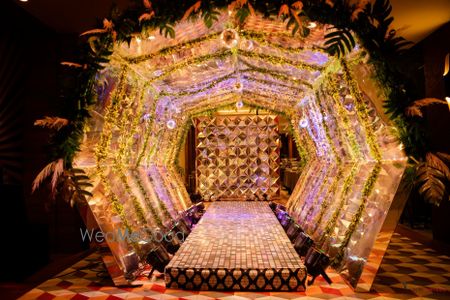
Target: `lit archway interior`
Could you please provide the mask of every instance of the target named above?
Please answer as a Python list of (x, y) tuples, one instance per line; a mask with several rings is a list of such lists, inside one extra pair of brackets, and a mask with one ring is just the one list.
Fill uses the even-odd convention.
[[(292, 36), (281, 21), (263, 19), (258, 16), (250, 16), (245, 25), (239, 30), (231, 29), (228, 14), (224, 12), (212, 28), (206, 28), (202, 21), (179, 23), (176, 27), (177, 36), (173, 39), (162, 37), (158, 31), (135, 37), (130, 44), (116, 45), (110, 61), (97, 76), (98, 103), (91, 111), (92, 119), (80, 152), (75, 161), (76, 166), (84, 169), (93, 181), (92, 199), (88, 202), (95, 218), (105, 233), (121, 228), (135, 232), (144, 229), (161, 227), (179, 212), (190, 206), (190, 200), (177, 169), (177, 158), (192, 117), (238, 101), (251, 105), (283, 113), (290, 121), (303, 166), (302, 173), (288, 203), (288, 209), (322, 249), (332, 257), (335, 268), (355, 286), (364, 273), (373, 248), (404, 171), (405, 156), (382, 109), (383, 92), (373, 80), (371, 67), (366, 64), (365, 51), (357, 47), (344, 59), (331, 58), (323, 49), (324, 36), (329, 28), (325, 25), (311, 24), (311, 34), (303, 40)], [(136, 267), (136, 260), (129, 257), (139, 257), (139, 243), (127, 243), (123, 241), (110, 241), (109, 246), (121, 271), (129, 276)]]

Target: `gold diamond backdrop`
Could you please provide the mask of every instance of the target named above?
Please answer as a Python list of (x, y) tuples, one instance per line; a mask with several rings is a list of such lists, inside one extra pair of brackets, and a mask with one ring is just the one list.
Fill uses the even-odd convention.
[(262, 195), (266, 194), (273, 198), (279, 197), (280, 188), (279, 171), (279, 144), (278, 117), (274, 115), (238, 115), (230, 116), (199, 117), (196, 121), (197, 151), (196, 163), (197, 167), (197, 189), (206, 201), (213, 201), (218, 199), (241, 200), (252, 198), (256, 195)]

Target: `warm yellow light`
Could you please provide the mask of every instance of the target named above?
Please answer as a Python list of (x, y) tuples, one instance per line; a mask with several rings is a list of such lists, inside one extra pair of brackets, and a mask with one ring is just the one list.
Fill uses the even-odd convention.
[(450, 109), (450, 97), (447, 97), (445, 98), (449, 107), (449, 111)]
[(28, 0), (18, 0), (21, 2), (28, 2)]
[(443, 76), (445, 76), (449, 73), (450, 69), (450, 53), (447, 53), (447, 54), (445, 58), (444, 72)]
[(310, 22), (307, 27), (310, 29), (312, 29), (318, 26), (317, 25), (315, 22)]

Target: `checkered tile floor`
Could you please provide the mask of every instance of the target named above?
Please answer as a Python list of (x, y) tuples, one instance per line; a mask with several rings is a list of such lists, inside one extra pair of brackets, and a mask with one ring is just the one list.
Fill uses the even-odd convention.
[(139, 287), (121, 288), (114, 287), (111, 280), (106, 277), (102, 265), (86, 269), (85, 267), (99, 261), (99, 254), (94, 254), (81, 261), (54, 278), (50, 279), (24, 295), (19, 299), (166, 299), (195, 299), (202, 300), (217, 299), (238, 300), (257, 299), (264, 300), (271, 299), (275, 300), (280, 299), (367, 299), (450, 299), (450, 258), (396, 233), (395, 232), (373, 286), (373, 291), (369, 293), (356, 293), (344, 283), (340, 276), (330, 270), (328, 272), (334, 284), (329, 285), (319, 277), (314, 285), (307, 287), (306, 292), (264, 292), (225, 292), (203, 291), (198, 292), (166, 289), (163, 279), (143, 280), (143, 285)]

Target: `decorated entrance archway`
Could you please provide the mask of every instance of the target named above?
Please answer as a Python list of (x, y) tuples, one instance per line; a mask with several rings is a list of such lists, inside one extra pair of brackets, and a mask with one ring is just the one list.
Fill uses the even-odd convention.
[[(48, 168), (55, 171), (54, 183), (61, 182), (63, 190), (69, 192), (70, 201), (85, 206), (94, 221), (105, 234), (123, 230), (133, 233), (163, 228), (191, 203), (178, 171), (177, 158), (192, 117), (213, 111), (220, 107), (242, 103), (280, 113), (289, 119), (302, 161), (302, 174), (288, 202), (288, 210), (314, 239), (317, 245), (331, 257), (333, 266), (355, 287), (369, 289), (381, 259), (376, 255), (385, 250), (393, 228), (384, 227), (386, 220), (391, 225), (397, 223), (388, 213), (405, 167), (404, 146), (410, 152), (418, 151), (409, 137), (409, 128), (403, 116), (402, 101), (408, 95), (398, 91), (386, 64), (404, 42), (387, 34), (390, 6), (382, 0), (374, 4), (352, 4), (347, 1), (291, 1), (272, 3), (242, 0), (232, 1), (175, 1), (169, 5), (145, 0), (125, 12), (104, 20), (102, 28), (83, 33), (86, 40), (85, 55), (80, 62), (63, 63), (79, 70), (78, 80), (64, 119), (47, 119), (49, 123), (58, 122), (60, 128), (55, 137), (56, 159)], [(109, 240), (108, 245), (112, 253), (117, 283), (131, 282), (146, 254), (138, 235), (138, 240)], [(392, 122), (383, 110), (383, 104), (390, 109), (390, 117), (400, 129), (403, 146), (394, 135)]]

